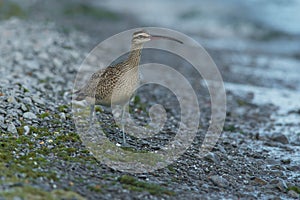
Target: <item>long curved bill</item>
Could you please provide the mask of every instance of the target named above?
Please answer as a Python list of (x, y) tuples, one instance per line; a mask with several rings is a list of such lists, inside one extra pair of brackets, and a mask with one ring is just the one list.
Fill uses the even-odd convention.
[(174, 38), (166, 36), (156, 35), (151, 35), (151, 40), (154, 39), (165, 39), (170, 40), (183, 44), (183, 42)]

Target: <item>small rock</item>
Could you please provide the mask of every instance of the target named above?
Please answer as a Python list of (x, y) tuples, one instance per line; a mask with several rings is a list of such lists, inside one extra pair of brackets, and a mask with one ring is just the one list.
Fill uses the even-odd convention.
[(38, 55), (39, 57), (40, 58), (46, 60), (50, 59), (49, 58), (49, 55), (47, 53), (43, 52)]
[(286, 159), (281, 159), (281, 163), (284, 164), (290, 164), (291, 163), (291, 159), (289, 158), (284, 158)]
[(280, 161), (273, 158), (266, 158), (265, 161), (268, 165), (279, 165), (280, 163)]
[(58, 67), (56, 68), (62, 67), (63, 63), (62, 65), (62, 61), (56, 58), (54, 58), (53, 61), (55, 67)]
[(7, 125), (5, 123), (1, 123), (0, 121), (0, 127), (3, 129), (7, 129)]
[(286, 176), (285, 175), (285, 171), (279, 170), (271, 170), (270, 173), (275, 176), (278, 177)]
[(214, 175), (210, 177), (211, 181), (217, 186), (225, 188), (228, 186), (228, 181), (224, 178), (220, 176), (216, 175)]
[(27, 97), (24, 97), (23, 102), (26, 104), (31, 105), (32, 103), (32, 102), (31, 98)]
[(293, 190), (289, 190), (287, 194), (291, 197), (294, 198), (300, 198), (300, 195), (296, 192)]
[(14, 124), (12, 122), (8, 125), (7, 130), (7, 131), (11, 133), (16, 134), (18, 133), (16, 128)]
[(218, 144), (217, 147), (217, 148), (221, 153), (226, 154), (227, 153), (225, 149), (222, 145)]
[(61, 112), (63, 113), (59, 113), (60, 119), (65, 120), (66, 120), (66, 118), (65, 113)]
[(34, 60), (31, 60), (24, 62), (24, 65), (28, 68), (35, 70), (39, 69), (40, 65), (39, 67), (39, 63)]
[(44, 105), (45, 103), (41, 98), (37, 96), (33, 96), (32, 99), (35, 103), (37, 103), (41, 105)]
[(272, 134), (270, 139), (276, 142), (278, 142), (282, 144), (289, 144), (289, 140), (288, 139), (284, 134), (280, 133), (275, 133), (273, 134)]
[(260, 185), (266, 185), (267, 183), (268, 182), (263, 179), (256, 177), (252, 180), (257, 184)]
[(205, 159), (216, 164), (219, 164), (220, 162), (220, 161), (217, 155), (211, 152), (209, 152), (205, 157)]
[(276, 188), (280, 190), (282, 192), (286, 192), (288, 187), (287, 186), (286, 182), (283, 180), (279, 178), (277, 179), (272, 179), (270, 182), (270, 188), (273, 187), (271, 188)]
[(15, 103), (16, 101), (14, 96), (10, 96), (7, 98), (7, 102), (11, 103)]
[(24, 126), (24, 132), (25, 130), (24, 135), (28, 135), (29, 131), (30, 133), (30, 128), (28, 126)]
[(24, 57), (23, 58), (23, 54), (18, 51), (16, 53), (15, 51), (14, 60), (18, 62), (22, 61)]
[(277, 170), (282, 171), (286, 171), (286, 168), (284, 166), (280, 165), (274, 165), (269, 168), (276, 171)]
[(282, 192), (286, 192), (288, 187), (287, 186), (286, 182), (283, 180), (282, 179), (278, 179), (278, 183), (276, 185), (278, 189)]
[(25, 104), (21, 103), (21, 110), (25, 112), (27, 111), (27, 106), (26, 108)]
[(2, 109), (0, 109), (0, 114), (6, 114), (6, 111)]
[(27, 112), (23, 114), (23, 117), (27, 119), (36, 119), (37, 117), (34, 113), (30, 112)]

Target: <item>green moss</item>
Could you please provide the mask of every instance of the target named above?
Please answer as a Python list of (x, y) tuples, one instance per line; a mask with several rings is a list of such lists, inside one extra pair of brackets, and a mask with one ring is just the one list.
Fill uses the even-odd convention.
[(25, 18), (27, 16), (26, 14), (19, 5), (13, 2), (0, 0), (0, 19), (8, 19), (12, 17)]
[[(77, 148), (80, 144), (80, 138), (77, 134), (72, 132), (68, 133), (62, 133), (59, 127), (50, 131), (47, 127), (29, 126), (31, 134), (26, 135), (20, 134), (19, 135), (8, 133), (4, 133), (0, 134), (0, 169), (1, 175), (0, 184), (15, 183), (19, 185), (27, 185), (23, 187), (12, 187), (8, 190), (0, 190), (0, 197), (4, 197), (6, 199), (12, 199), (16, 196), (22, 199), (83, 199), (82, 197), (73, 192), (61, 190), (57, 190), (50, 192), (41, 190), (41, 189), (28, 186), (30, 184), (34, 182), (41, 177), (47, 182), (51, 180), (55, 181), (59, 181), (59, 179), (56, 171), (52, 170), (53, 155), (57, 160), (61, 160), (73, 162), (80, 162), (89, 165), (97, 163), (97, 161), (94, 157), (90, 155), (88, 150), (83, 148)], [(97, 192), (101, 192), (101, 188), (96, 185), (90, 190)], [(19, 129), (20, 133), (23, 128), (24, 124)], [(46, 144), (50, 141), (51, 145)]]
[(59, 106), (58, 107), (58, 111), (61, 112), (67, 112), (69, 107), (68, 105), (61, 105)]
[(85, 141), (85, 145), (89, 147), (93, 150), (92, 152), (95, 157), (96, 158), (101, 161), (102, 160), (109, 159), (113, 161), (118, 161), (123, 162), (132, 163), (133, 160), (150, 166), (155, 166), (159, 163), (164, 163), (165, 159), (159, 154), (154, 153), (150, 152), (141, 153), (140, 151), (136, 152), (134, 152), (130, 150), (123, 150), (122, 148), (116, 147), (116, 145), (108, 141), (104, 141), (103, 144), (99, 145), (97, 143), (89, 142)]
[(119, 17), (118, 15), (114, 13), (103, 9), (98, 7), (94, 7), (86, 4), (72, 4), (66, 9), (65, 9), (64, 13), (67, 15), (73, 15), (71, 16), (78, 15), (83, 15), (91, 17), (98, 19), (106, 19), (115, 20), (119, 19)]
[(23, 151), (24, 146), (33, 145), (28, 138), (28, 136), (20, 136), (16, 139), (15, 137), (12, 136), (4, 138), (1, 138), (1, 142), (0, 155), (1, 160), (0, 167), (0, 171), (4, 178), (11, 178), (16, 176), (16, 173), (21, 173), (25, 176), (23, 177), (33, 179), (38, 177), (42, 177), (51, 179), (56, 180), (56, 173), (48, 171), (41, 170), (42, 166), (46, 168), (48, 161), (44, 158), (34, 152), (31, 152), (27, 154), (18, 154)]
[(102, 110), (100, 106), (95, 106), (95, 112), (102, 112)]
[(176, 194), (172, 191), (166, 189), (158, 184), (150, 183), (145, 182), (137, 180), (135, 177), (127, 175), (123, 175), (117, 180), (124, 185), (123, 186), (123, 187), (129, 190), (141, 192), (144, 191), (148, 191), (150, 194), (155, 195), (160, 195), (164, 194), (168, 195), (172, 195)]
[[(134, 108), (135, 108), (144, 112), (148, 114), (147, 111), (147, 104), (142, 102), (140, 97), (137, 95), (135, 95), (133, 100)], [(129, 113), (134, 113), (134, 111), (132, 107), (129, 108)]]
[(40, 135), (38, 136), (52, 135), (52, 134), (47, 127), (43, 127), (29, 126), (30, 132), (34, 133), (38, 133)]
[(292, 187), (288, 187), (288, 191), (292, 190), (299, 194), (300, 194), (300, 188), (296, 186), (290, 186)]
[(170, 172), (175, 173), (177, 171), (170, 165), (166, 168), (168, 168)]
[(59, 190), (54, 190), (50, 192), (44, 190), (40, 188), (33, 187), (28, 185), (27, 185), (23, 187), (15, 187), (7, 191), (0, 192), (0, 195), (7, 199), (14, 199), (14, 197), (19, 197), (22, 199), (30, 199), (34, 200), (45, 199), (49, 200), (64, 199), (71, 199), (84, 200), (85, 198), (76, 193), (71, 191)]
[(224, 126), (223, 130), (226, 131), (230, 132), (234, 132), (238, 129), (233, 125), (227, 125), (229, 126)]
[(87, 187), (89, 188), (88, 189), (94, 192), (101, 193), (102, 191), (101, 187), (102, 188), (100, 185), (91, 185)]
[[(52, 140), (53, 148), (50, 148), (42, 143), (40, 142), (46, 142), (50, 134), (53, 138), (53, 133), (48, 130), (47, 128), (41, 127), (30, 126), (31, 133), (36, 133), (38, 134), (22, 135), (17, 136), (9, 133), (3, 134), (0, 138), (0, 168), (1, 174), (5, 180), (16, 177), (16, 174), (22, 173), (23, 175), (20, 180), (33, 179), (40, 177), (48, 179), (57, 180), (56, 173), (48, 169), (51, 161), (47, 159), (48, 154), (53, 154), (62, 159), (63, 160), (70, 160), (78, 162), (85, 162), (96, 163), (95, 158), (90, 155), (88, 151), (83, 149), (82, 151), (74, 147), (66, 146), (66, 143), (71, 146), (71, 143), (79, 143), (81, 138), (75, 133), (60, 134), (56, 138)], [(24, 149), (31, 150), (24, 154)]]
[(57, 136), (56, 139), (57, 142), (81, 142), (79, 135), (75, 133), (71, 132), (72, 133), (62, 134)]
[(136, 105), (140, 103), (141, 101), (140, 97), (137, 95), (134, 97), (133, 103)]
[(39, 118), (43, 119), (50, 116), (50, 113), (46, 112), (43, 113), (38, 115)]
[(21, 127), (17, 127), (17, 131), (19, 135), (23, 135), (24, 133), (24, 129), (22, 125)]
[(238, 99), (237, 102), (239, 106), (243, 106), (248, 105), (248, 102), (244, 101), (245, 100)]
[[(25, 93), (30, 91), (20, 83), (16, 83), (23, 91)], [(0, 1), (1, 1), (2, 0), (0, 0)]]
[(138, 150), (133, 147), (129, 147), (121, 146), (120, 148), (124, 149), (123, 150), (132, 152), (137, 153), (147, 153), (150, 151), (144, 150)]

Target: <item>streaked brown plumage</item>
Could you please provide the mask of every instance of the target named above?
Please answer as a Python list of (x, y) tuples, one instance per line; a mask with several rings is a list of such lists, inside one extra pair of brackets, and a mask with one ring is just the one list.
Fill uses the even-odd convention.
[[(131, 50), (128, 59), (115, 65), (99, 70), (92, 75), (84, 87), (75, 92), (76, 95), (75, 100), (79, 101), (84, 100), (88, 101), (91, 105), (90, 120), (90, 126), (92, 121), (94, 109), (94, 105), (110, 106), (111, 104), (120, 105), (124, 106), (130, 99), (139, 84), (139, 64), (141, 55), (141, 51), (144, 43), (153, 39), (157, 39), (162, 38), (175, 41), (181, 43), (183, 43), (176, 39), (169, 37), (165, 36), (151, 35), (144, 31), (138, 31), (133, 34), (131, 45)], [(122, 122), (123, 140), (125, 144), (124, 124)], [(122, 117), (122, 121), (124, 116), (124, 111), (123, 109)]]

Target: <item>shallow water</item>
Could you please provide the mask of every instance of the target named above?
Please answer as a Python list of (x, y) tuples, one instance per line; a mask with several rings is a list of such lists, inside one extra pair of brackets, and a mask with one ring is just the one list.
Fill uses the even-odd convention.
[(102, 1), (98, 3), (101, 5), (120, 12), (130, 13), (137, 16), (144, 23), (179, 29), (191, 32), (198, 32), (204, 30), (220, 31), (224, 33), (234, 32), (239, 29), (245, 32), (247, 32), (251, 25), (265, 26), (267, 28), (291, 34), (299, 35), (300, 33), (299, 19), (300, 1), (294, 0), (285, 1), (281, 0), (276, 1), (258, 0), (238, 1), (240, 0), (205, 0), (201, 1), (193, 0), (182, 1), (178, 0), (169, 0), (161, 1), (157, 0), (151, 1), (142, 1), (134, 0), (126, 3), (126, 4), (119, 0), (111, 0), (109, 1)]
[(276, 1), (258, 0), (238, 1), (240, 0), (205, 0), (201, 1), (191, 0), (184, 1), (176, 0), (171, 0), (161, 1), (157, 0), (151, 1), (141, 1), (135, 0), (125, 3), (119, 0), (100, 1), (98, 4), (113, 10), (135, 16), (137, 20), (146, 26), (156, 26), (174, 29), (182, 32), (191, 36), (207, 48), (213, 48), (242, 51), (277, 53), (288, 55), (299, 54), (300, 50), (300, 28), (299, 24), (300, 14), (300, 1), (294, 0), (285, 1), (281, 0)]

